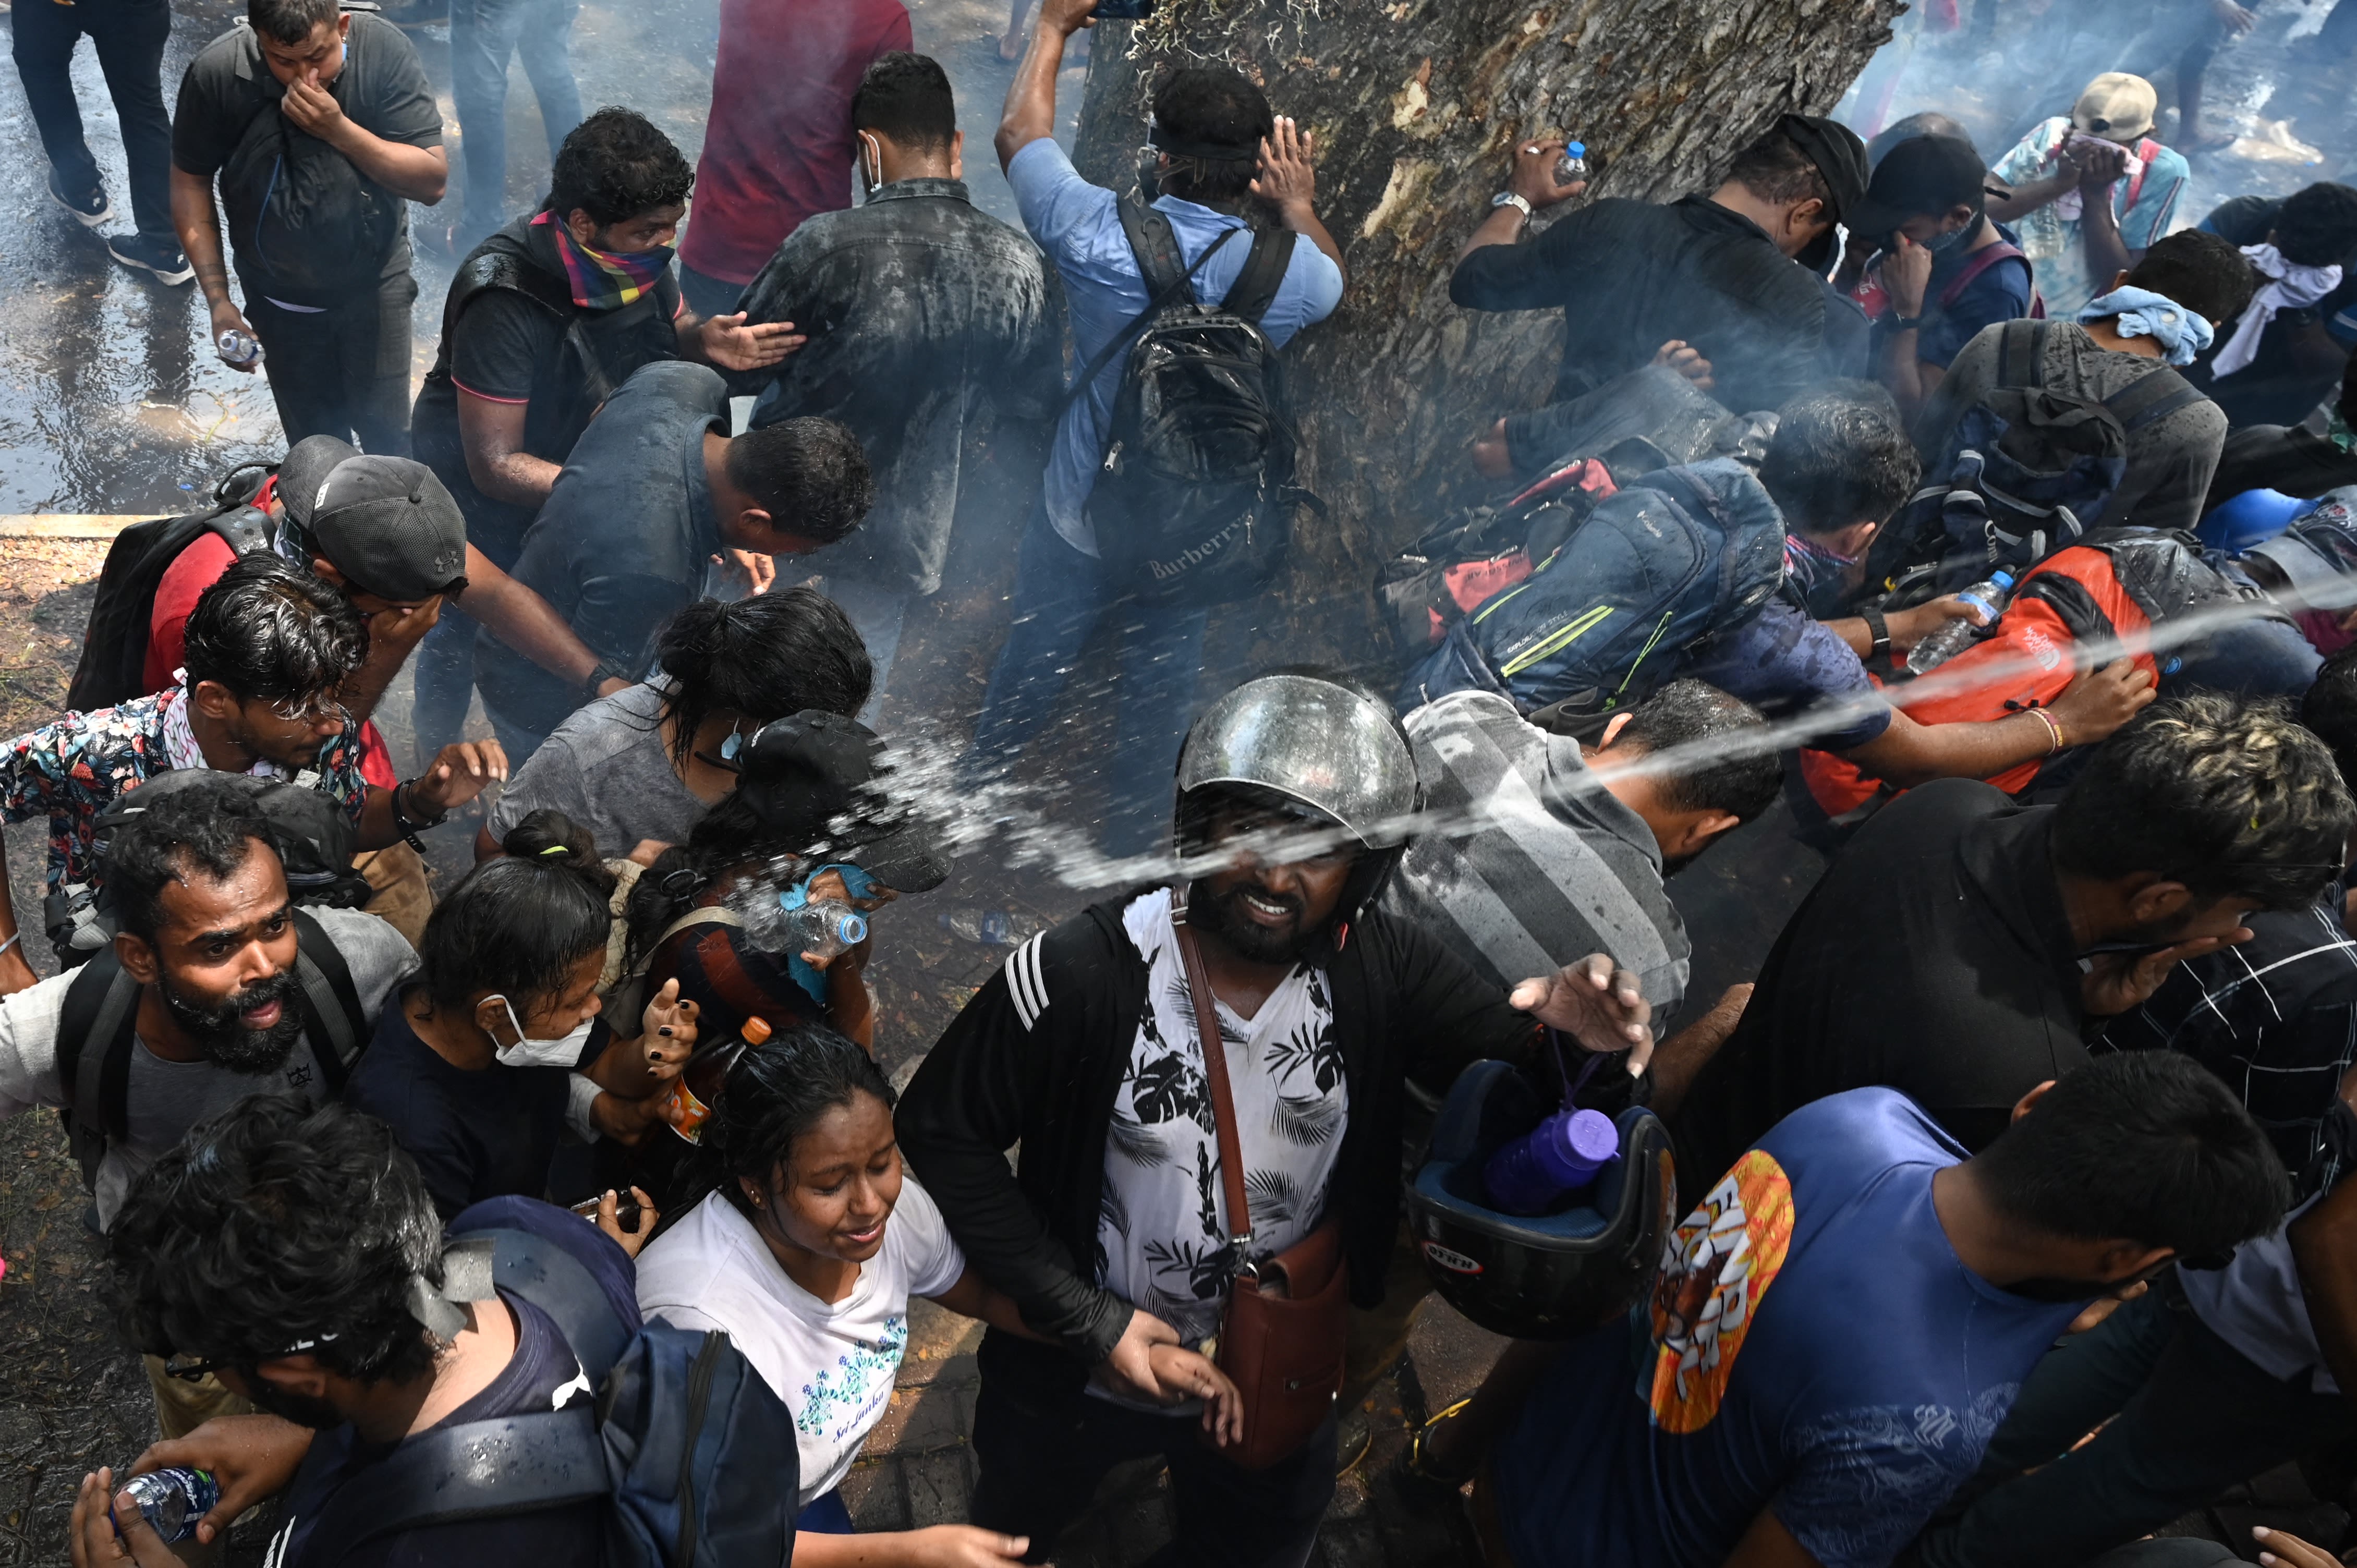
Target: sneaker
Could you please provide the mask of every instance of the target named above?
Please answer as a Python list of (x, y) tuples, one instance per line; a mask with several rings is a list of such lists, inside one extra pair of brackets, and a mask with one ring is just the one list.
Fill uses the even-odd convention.
[(105, 240), (108, 252), (122, 265), (149, 273), (163, 284), (178, 285), (193, 280), (193, 270), (177, 240), (140, 233), (112, 235)]
[(70, 213), (85, 227), (95, 229), (110, 221), (114, 214), (102, 186), (94, 186), (80, 195), (70, 194), (61, 187), (57, 171), (52, 167), (48, 176), (48, 190), (52, 199)]

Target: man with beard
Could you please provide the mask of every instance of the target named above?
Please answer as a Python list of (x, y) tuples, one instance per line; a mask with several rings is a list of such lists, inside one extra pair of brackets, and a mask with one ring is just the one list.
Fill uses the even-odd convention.
[[(0, 1000), (0, 1116), (43, 1105), (66, 1109), (81, 1125), (102, 1124), (108, 1136), (91, 1179), (98, 1229), (110, 1228), (135, 1176), (201, 1122), (255, 1092), (280, 1092), (313, 1102), (328, 1093), (330, 1064), (315, 1047), (297, 972), (298, 925), (307, 923), (331, 946), (364, 1017), (371, 1025), (394, 986), (415, 969), (415, 953), (390, 925), (359, 911), (322, 908), (296, 913), (268, 823), (232, 780), (206, 780), (175, 791), (111, 832), (106, 866), (122, 924), (114, 953), (139, 987), (127, 1052), (111, 1051), (112, 1039), (82, 1042), (71, 1083), (61, 1069), (61, 1039), (73, 973), (56, 976)], [(149, 1358), (163, 1432), (178, 1436), (227, 1406), (221, 1387), (171, 1379)]]
[(1782, 1117), (1824, 1096), (1871, 1085), (1901, 1090), (1966, 1151), (1985, 1149), (2006, 1127), (2019, 1096), (2087, 1060), (2086, 1036), (2149, 999), (2177, 963), (2250, 940), (2243, 918), (2255, 910), (2306, 908), (2342, 869), (2357, 812), (2328, 747), (2276, 704), (2202, 693), (2157, 703), (2099, 747), (2059, 806), (2027, 806), (1979, 781), (1942, 780), (1913, 789), (1867, 822), (1797, 911), (1770, 951), (1741, 1022), (1673, 1114), (1683, 1193), (1691, 1200)]
[[(1247, 1228), (1256, 1265), (1336, 1222), (1354, 1303), (1378, 1304), (1397, 1221), (1397, 1160), (1407, 1076), (1444, 1089), (1460, 1065), (1481, 1057), (1529, 1059), (1539, 1023), (1642, 1069), (1652, 1042), (1637, 976), (1599, 954), (1502, 992), (1431, 937), (1375, 905), (1419, 800), (1415, 759), (1385, 706), (1323, 679), (1280, 673), (1247, 682), (1210, 707), (1189, 733), (1178, 768), (1177, 838), (1194, 877), (1098, 906), (1023, 945), (952, 1024), (904, 1094), (896, 1122), (903, 1152), (975, 1267), (1013, 1297), (1045, 1345), (994, 1330), (985, 1338), (973, 1441), (980, 1469), (973, 1522), (1045, 1544), (1055, 1541), (1112, 1466), (1135, 1456), (1163, 1455), (1173, 1477), (1179, 1559), (1239, 1564), (1301, 1563), (1333, 1490), (1337, 1423), (1331, 1415), (1298, 1451), (1265, 1468), (1246, 1469), (1197, 1438), (1195, 1411), (1155, 1379), (1147, 1348), (1211, 1337), (1238, 1265), (1231, 1228)], [(1186, 978), (1180, 918), (1193, 935), (1215, 1004), (1249, 1218), (1227, 1212), (1211, 1078)]]

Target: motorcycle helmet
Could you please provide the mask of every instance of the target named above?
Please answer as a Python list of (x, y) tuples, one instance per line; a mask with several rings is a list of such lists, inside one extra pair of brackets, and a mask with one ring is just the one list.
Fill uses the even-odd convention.
[(1651, 1286), (1675, 1217), (1676, 1186), (1671, 1139), (1661, 1120), (1644, 1106), (1631, 1105), (1614, 1117), (1620, 1151), (1587, 1187), (1553, 1212), (1526, 1218), (1489, 1208), (1482, 1169), (1497, 1149), (1537, 1127), (1546, 1109), (1528, 1079), (1510, 1063), (1486, 1059), (1468, 1066), (1456, 1080), (1436, 1120), (1427, 1156), (1406, 1194), (1409, 1226), (1437, 1293), (1471, 1321), (1493, 1332), (1519, 1338), (1564, 1339), (1587, 1332), (1624, 1311)]

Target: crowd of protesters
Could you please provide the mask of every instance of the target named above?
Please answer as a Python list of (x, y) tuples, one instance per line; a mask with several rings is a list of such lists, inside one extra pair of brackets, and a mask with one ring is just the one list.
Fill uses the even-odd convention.
[[(1116, 1465), (1167, 1466), (1178, 1563), (1308, 1563), (1374, 1387), (1434, 1294), (1508, 1340), (1475, 1391), (1424, 1423), (1383, 1483), (1462, 1517), (1468, 1559), (1500, 1565), (2203, 1568), (2234, 1549), (2151, 1533), (2287, 1460), (2344, 1473), (2357, 1422), (2357, 944), (2349, 932), (2357, 726), (2357, 191), (2332, 182), (2190, 214), (2150, 82), (2108, 70), (1994, 162), (1936, 113), (1864, 139), (1835, 119), (1784, 113), (1682, 200), (1594, 199), (1552, 134), (1521, 139), (1448, 277), (1451, 309), (1562, 313), (1562, 368), (1544, 406), (1484, 411), (1467, 460), (1492, 489), (1375, 585), (1404, 640), (1381, 673), (1238, 664), (1206, 637), (1215, 609), (1283, 609), (1285, 541), (1323, 515), (1297, 487), (1283, 351), (1350, 299), (1348, 253), (1319, 217), (1316, 138), (1229, 68), (1180, 68), (1156, 83), (1136, 190), (1092, 184), (1053, 137), (1059, 70), (1097, 0), (1040, 0), (994, 141), (1022, 229), (972, 206), (951, 84), (895, 2), (727, 5), (701, 166), (640, 113), (578, 104), (563, 5), (449, 0), (466, 201), (418, 239), (457, 259), (431, 371), (412, 385), (410, 208), (444, 196), (442, 119), (402, 27), (332, 0), (251, 0), (162, 110), (141, 0), (81, 0), (122, 19), (66, 24), (35, 0), (14, 21), (57, 201), (94, 228), (112, 211), (59, 81), (79, 26), (92, 29), (124, 120), (137, 223), (116, 259), (202, 291), (223, 357), (268, 379), (288, 446), (280, 463), (223, 479), (211, 510), (126, 530), (110, 554), (69, 710), (0, 748), (0, 817), (49, 822), (43, 978), (0, 884), (0, 1112), (62, 1111), (161, 1440), (84, 1480), (71, 1514), (75, 1568), (210, 1561), (236, 1518), (272, 1500), (271, 1564), (554, 1562), (943, 1565), (1048, 1561)], [(1042, 467), (954, 789), (1021, 782), (1085, 649), (1111, 647), (1103, 850), (1157, 874), (1015, 947), (897, 1090), (877, 1065), (867, 925), (948, 878), (942, 800), (874, 727), (911, 604), (942, 587), (969, 452), (984, 430), (1029, 431)], [(860, 1534), (842, 1486), (892, 1398), (916, 1295), (983, 1323), (969, 1521)], [(1671, 879), (1750, 823), (1803, 837), (1829, 861), (1749, 981), (1705, 996)], [(508, 199), (502, 84), (519, 51), (539, 99), (553, 172), (536, 200)], [(419, 835), (472, 809), (474, 866), (437, 890)], [(416, 691), (414, 771), (371, 719), (405, 665)], [(2321, 1568), (2325, 1548), (2261, 1530), (2262, 1561)]]

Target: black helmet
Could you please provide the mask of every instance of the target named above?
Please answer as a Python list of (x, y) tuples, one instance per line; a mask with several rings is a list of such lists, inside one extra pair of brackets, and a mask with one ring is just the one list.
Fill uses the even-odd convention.
[(1463, 1069), (1437, 1116), (1426, 1159), (1406, 1194), (1409, 1225), (1437, 1291), (1455, 1308), (1485, 1329), (1520, 1338), (1563, 1339), (1586, 1332), (1627, 1308), (1652, 1282), (1674, 1219), (1675, 1183), (1670, 1136), (1659, 1118), (1643, 1106), (1630, 1106), (1615, 1118), (1621, 1155), (1603, 1169), (1581, 1200), (1558, 1212), (1532, 1217), (1507, 1215), (1487, 1206), (1483, 1165), (1499, 1147), (1537, 1127), (1546, 1109), (1524, 1076), (1509, 1063), (1484, 1059)]

